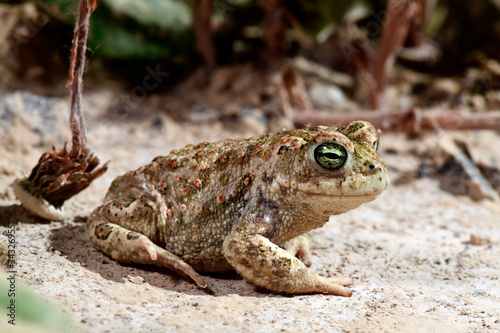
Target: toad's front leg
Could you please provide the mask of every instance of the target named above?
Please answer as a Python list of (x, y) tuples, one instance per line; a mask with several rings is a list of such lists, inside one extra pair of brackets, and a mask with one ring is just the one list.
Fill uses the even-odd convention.
[(164, 204), (159, 196), (148, 197), (144, 196), (138, 199), (129, 199), (125, 198), (109, 201), (93, 211), (89, 218), (86, 229), (87, 236), (96, 248), (118, 261), (124, 263), (149, 264), (165, 267), (193, 280), (201, 287), (206, 287), (205, 281), (192, 267), (177, 256), (157, 245), (153, 241), (158, 242), (158, 227), (166, 227), (165, 215), (162, 211)]
[(304, 234), (296, 237), (290, 240), (281, 246), (282, 248), (286, 249), (287, 252), (301, 260), (305, 265), (305, 266), (310, 267), (312, 264), (312, 257), (311, 252), (309, 248), (310, 242), (310, 238), (308, 233)]
[(353, 293), (344, 286), (352, 285), (352, 280), (348, 278), (325, 278), (308, 270), (305, 264), (283, 249), (273, 243), (267, 238), (262, 235), (265, 231), (265, 227), (260, 227), (250, 223), (234, 229), (223, 242), (223, 253), (230, 264), (247, 280), (266, 289), (293, 294), (314, 293), (323, 293), (349, 297)]

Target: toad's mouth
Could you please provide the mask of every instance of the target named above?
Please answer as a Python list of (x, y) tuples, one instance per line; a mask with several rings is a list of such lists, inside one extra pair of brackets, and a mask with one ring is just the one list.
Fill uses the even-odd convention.
[(281, 179), (276, 179), (276, 180), (273, 186), (277, 185), (280, 189), (280, 191), (296, 191), (306, 196), (318, 199), (322, 197), (329, 198), (336, 198), (340, 200), (344, 198), (347, 200), (351, 198), (355, 200), (356, 198), (368, 201), (375, 199), (378, 196), (388, 187), (389, 183), (388, 179), (380, 178), (378, 183), (370, 182), (366, 182), (369, 184), (360, 184), (356, 186), (349, 185), (350, 183), (343, 182), (330, 184), (311, 184), (303, 183), (301, 184), (293, 181)]
[(380, 189), (382, 190), (373, 193), (359, 194), (335, 194), (321, 193), (304, 191), (303, 193), (308, 196), (315, 197), (321, 197), (338, 198), (342, 199), (343, 198), (369, 198), (373, 197), (374, 200), (377, 197), (382, 193), (383, 189)]

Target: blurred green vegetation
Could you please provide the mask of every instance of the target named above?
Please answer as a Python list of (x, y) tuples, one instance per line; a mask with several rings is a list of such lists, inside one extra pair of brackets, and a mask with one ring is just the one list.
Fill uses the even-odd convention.
[[(88, 46), (99, 56), (109, 58), (138, 58), (155, 59), (171, 57), (177, 55), (185, 55), (190, 45), (194, 44), (194, 37), (191, 28), (191, 15), (189, 6), (186, 2), (178, 0), (153, 0), (143, 1), (121, 0), (100, 0), (98, 4), (98, 9), (92, 14), (91, 19)], [(44, 5), (58, 6), (58, 13), (57, 18), (72, 25), (76, 18), (79, 0), (40, 0)]]
[[(34, 292), (19, 282), (19, 277), (9, 279), (10, 276), (0, 272), (0, 304), (2, 319), (0, 326), (0, 331), (5, 333), (10, 332), (84, 332), (83, 328), (74, 322), (67, 310), (55, 301)], [(12, 321), (16, 325), (11, 325), (8, 321)], [(13, 299), (14, 303), (10, 303)]]
[[(96, 56), (113, 59), (166, 59), (173, 62), (192, 62), (195, 58), (200, 64), (200, 57), (197, 52), (190, 5), (187, 0), (99, 0), (97, 10), (92, 14), (89, 38), (89, 47)], [(482, 52), (490, 57), (499, 59), (500, 25), (500, 0), (483, 0), (460, 2), (449, 0), (424, 0), (424, 25), (423, 36), (438, 46), (442, 54), (441, 61), (434, 64), (436, 68), (455, 68), (469, 62), (471, 53)], [(296, 32), (316, 42), (324, 41), (342, 25), (348, 23), (357, 27), (368, 39), (376, 42), (380, 35), (382, 20), (387, 7), (387, 0), (317, 0), (313, 1), (292, 0), (284, 2), (287, 31)], [(227, 63), (242, 60), (254, 59), (262, 50), (266, 17), (265, 2), (253, 0), (213, 0), (214, 39), (219, 63)], [(37, 4), (47, 9), (57, 7), (58, 14), (54, 18), (68, 25), (73, 25), (79, 0), (37, 0)], [(302, 51), (303, 45), (292, 37), (297, 35), (290, 32), (287, 36), (288, 48), (291, 55)]]

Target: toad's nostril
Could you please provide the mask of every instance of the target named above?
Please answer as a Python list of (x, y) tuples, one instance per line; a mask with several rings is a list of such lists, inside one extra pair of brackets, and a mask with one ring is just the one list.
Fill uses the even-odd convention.
[(375, 165), (374, 164), (370, 164), (372, 165), (369, 165), (369, 169), (371, 170), (375, 169)]

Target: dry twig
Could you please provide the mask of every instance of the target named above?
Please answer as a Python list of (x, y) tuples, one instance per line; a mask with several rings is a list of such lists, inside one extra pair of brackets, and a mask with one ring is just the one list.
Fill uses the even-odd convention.
[(268, 55), (271, 61), (278, 61), (282, 60), (286, 53), (285, 24), (285, 9), (282, 0), (271, 0), (266, 2), (265, 7), (266, 12), (265, 35), (265, 39)]
[(397, 53), (402, 46), (407, 36), (412, 23), (421, 11), (421, 0), (407, 1), (409, 0), (389, 0), (383, 25), (382, 33), (374, 68), (374, 78), (377, 83), (377, 87), (378, 93), (382, 92), (385, 88), (387, 71), (393, 64)]
[(404, 111), (368, 111), (344, 114), (345, 113), (335, 113), (324, 111), (315, 111), (312, 113), (303, 113), (294, 117), (294, 123), (298, 128), (307, 125), (329, 125), (340, 126), (356, 120), (365, 120), (371, 122), (375, 127), (385, 131), (396, 131), (414, 134), (424, 131), (441, 130), (487, 130), (485, 129), (500, 131), (500, 111), (490, 111), (479, 114), (459, 113), (455, 112), (431, 113), (423, 112), (416, 108)]
[(313, 74), (321, 78), (322, 79), (341, 87), (350, 88), (354, 87), (354, 80), (352, 76), (348, 74), (342, 72), (338, 72), (330, 69), (320, 64), (316, 63), (301, 56), (299, 56), (291, 60), (291, 63), (294, 67), (303, 72)]
[(301, 75), (294, 67), (288, 66), (284, 66), (280, 74), (278, 85), (284, 113), (288, 118), (292, 118), (295, 111), (310, 113), (312, 109), (312, 105), (311, 103)]
[(369, 95), (369, 100), (370, 104), (373, 109), (379, 109), (379, 102), (378, 98), (379, 92), (379, 87), (370, 70), (370, 67), (372, 62), (372, 58), (371, 56), (360, 39), (355, 39), (350, 46), (357, 50), (357, 51), (352, 54), (352, 61), (356, 71), (368, 87)]
[(418, 18), (422, 8), (422, 0), (389, 0), (385, 14), (381, 36), (375, 60), (370, 56), (361, 39), (357, 38), (352, 41), (351, 46), (356, 52), (352, 52), (352, 60), (356, 71), (368, 87), (370, 107), (375, 110), (381, 107), (380, 95), (385, 88), (387, 72), (393, 65), (396, 55), (403, 45), (409, 33), (410, 27), (415, 26), (415, 29), (421, 29)]
[(72, 147), (70, 151), (66, 151), (66, 144), (60, 152), (54, 150), (43, 153), (37, 164), (33, 169), (29, 177), (18, 178), (14, 183), (14, 190), (16, 195), (27, 209), (40, 216), (48, 219), (59, 220), (65, 217), (62, 208), (64, 201), (83, 190), (95, 179), (103, 174), (107, 169), (107, 163), (96, 169), (99, 164), (99, 160), (91, 151), (87, 144), (86, 133), (81, 105), (82, 91), (82, 78), (84, 69), (86, 45), (91, 9), (95, 9), (96, 5), (95, 0), (81, 0), (74, 35), (72, 51), (70, 73), (68, 83), (71, 88), (71, 105), (70, 124), (72, 135)]
[(208, 70), (212, 70), (216, 67), (217, 63), (211, 24), (211, 17), (213, 9), (213, 0), (191, 0), (190, 2), (193, 15), (194, 26), (197, 42), (197, 47), (204, 60)]

